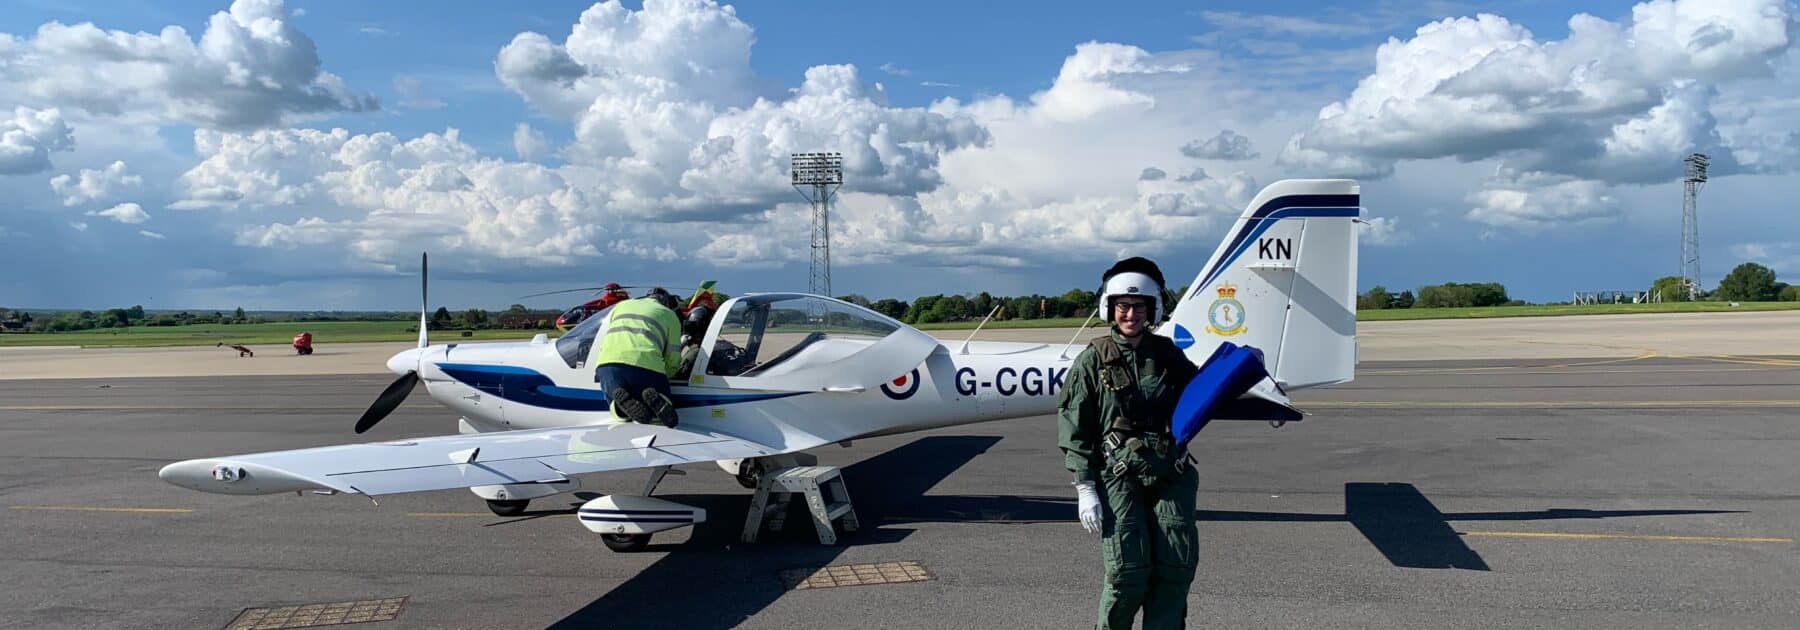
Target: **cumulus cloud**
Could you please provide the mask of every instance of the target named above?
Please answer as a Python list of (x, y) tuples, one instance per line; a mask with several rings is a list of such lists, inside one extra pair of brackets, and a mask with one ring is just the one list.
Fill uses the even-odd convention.
[[(1285, 166), (1334, 175), (1374, 177), (1390, 175), (1397, 161), (1452, 157), (1466, 162), (1500, 157), (1517, 170), (1618, 183), (1664, 182), (1679, 176), (1678, 158), (1692, 150), (1711, 153), (1719, 174), (1740, 170), (1739, 144), (1721, 136), (1717, 93), (1743, 83), (1768, 84), (1774, 63), (1792, 49), (1793, 14), (1786, 0), (1651, 0), (1634, 6), (1630, 18), (1617, 23), (1581, 13), (1570, 19), (1567, 38), (1542, 42), (1524, 27), (1494, 15), (1446, 19), (1420, 27), (1410, 40), (1391, 39), (1376, 51), (1376, 68), (1346, 99), (1324, 106), (1312, 126), (1292, 137), (1278, 159)], [(1593, 185), (1563, 183), (1558, 190), (1591, 189)], [(1790, 165), (1751, 164), (1751, 168), (1794, 168)], [(1530, 203), (1484, 205), (1531, 207)], [(1496, 194), (1494, 201), (1517, 195)]]
[(313, 41), (289, 23), (280, 0), (236, 0), (228, 10), (213, 15), (197, 41), (180, 26), (166, 26), (158, 33), (103, 30), (91, 23), (67, 25), (55, 21), (42, 25), (33, 36), (0, 47), (0, 90), (24, 101), (53, 104), (97, 117), (126, 117), (153, 122), (182, 122), (206, 127), (238, 129), (277, 125), (300, 116), (345, 111), (367, 111), (379, 107), (373, 97), (354, 94), (337, 76), (323, 70)]
[(223, 210), (266, 209), (288, 210), (302, 215), (294, 220), (242, 227), (235, 236), (238, 244), (255, 247), (290, 248), (337, 243), (362, 260), (394, 261), (420, 249), (453, 250), (474, 256), (566, 262), (570, 256), (598, 255), (590, 240), (602, 226), (623, 233), (615, 217), (554, 170), (541, 165), (484, 159), (452, 129), (404, 140), (385, 132), (353, 135), (339, 128), (328, 132), (308, 130), (260, 131), (247, 134), (196, 131), (196, 147), (206, 158), (181, 178), (187, 197), (170, 207), (187, 209), (210, 208)]
[(151, 219), (150, 215), (142, 209), (139, 204), (127, 202), (116, 205), (106, 210), (86, 213), (90, 216), (98, 216), (108, 218), (118, 223), (135, 225), (144, 223)]
[[(0, 175), (15, 175), (41, 172), (51, 167), (50, 152), (71, 150), (75, 146), (72, 131), (57, 108), (39, 110), (20, 106), (15, 108), (10, 118), (0, 117)], [(0, 61), (0, 71), (4, 71), (5, 65)]]
[(1194, 140), (1180, 147), (1181, 153), (1189, 158), (1215, 160), (1248, 160), (1261, 156), (1253, 147), (1250, 139), (1226, 128), (1216, 136), (1203, 140)]
[(84, 232), (88, 229), (88, 224), (84, 222), (70, 222), (69, 225), (71, 228), (79, 232)]
[(1115, 43), (1089, 42), (1077, 46), (1076, 52), (1065, 60), (1052, 87), (1032, 96), (1035, 113), (1059, 121), (1081, 120), (1105, 111), (1122, 107), (1148, 108), (1155, 104), (1154, 96), (1119, 85), (1114, 79), (1132, 75), (1150, 75), (1188, 72), (1187, 65), (1158, 62), (1149, 52), (1137, 47)]
[(984, 131), (965, 116), (948, 116), (919, 108), (891, 108), (879, 85), (864, 85), (853, 66), (819, 66), (807, 69), (800, 86), (783, 95), (762, 94), (748, 61), (754, 32), (730, 8), (707, 0), (651, 0), (636, 12), (612, 1), (587, 8), (562, 44), (536, 33), (520, 33), (496, 56), (495, 70), (502, 82), (543, 113), (572, 122), (575, 138), (561, 153), (576, 165), (590, 167), (593, 187), (609, 206), (651, 221), (728, 220), (755, 215), (792, 194), (785, 181), (791, 153), (834, 150), (843, 154), (846, 177), (857, 181), (858, 190), (891, 194), (912, 194), (938, 186), (937, 160), (944, 152), (988, 141)]
[(1359, 243), (1374, 246), (1392, 246), (1404, 244), (1411, 240), (1410, 235), (1400, 229), (1401, 217), (1374, 217), (1362, 219), (1358, 224), (1359, 238)]
[(54, 192), (63, 197), (63, 205), (67, 207), (113, 198), (126, 190), (140, 187), (143, 183), (142, 176), (126, 174), (126, 164), (122, 161), (115, 161), (103, 169), (81, 169), (77, 177), (66, 174), (56, 176), (50, 179), (50, 184)]
[(1497, 227), (1518, 228), (1527, 231), (1537, 231), (1563, 224), (1578, 224), (1611, 220), (1618, 215), (1617, 202), (1608, 184), (1600, 181), (1537, 173), (1503, 172), (1488, 180), (1484, 188), (1469, 194), (1466, 200), (1474, 206), (1466, 215), (1471, 221)]
[(549, 144), (545, 136), (528, 124), (520, 122), (516, 125), (513, 137), (513, 147), (518, 158), (523, 161), (535, 161), (549, 154)]
[(138, 234), (147, 238), (154, 240), (161, 240), (165, 238), (164, 234), (147, 230), (139, 230)]
[(1258, 189), (1255, 179), (1243, 172), (1220, 178), (1210, 177), (1204, 170), (1196, 169), (1193, 173), (1173, 180), (1139, 180), (1138, 185), (1138, 198), (1143, 211), (1152, 216), (1194, 216), (1211, 215), (1226, 217), (1239, 215)]
[(1161, 169), (1154, 167), (1146, 167), (1139, 176), (1139, 181), (1157, 181), (1167, 178), (1167, 173)]

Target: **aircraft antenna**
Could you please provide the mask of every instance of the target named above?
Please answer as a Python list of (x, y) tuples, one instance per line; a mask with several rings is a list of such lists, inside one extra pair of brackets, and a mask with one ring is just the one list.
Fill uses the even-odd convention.
[(1707, 180), (1708, 155), (1694, 152), (1684, 159), (1684, 193), (1681, 264), (1682, 290), (1689, 301), (1698, 300), (1700, 281), (1697, 206), (1697, 197)]
[(1098, 315), (1099, 309), (1095, 309), (1071, 338), (1071, 339), (1059, 355), (1059, 360), (1067, 360), (1070, 358), (1067, 354), (1070, 349), (1074, 347), (1075, 343), (1080, 337), (1083, 331), (1093, 322), (1094, 318)]
[(811, 263), (808, 293), (832, 297), (830, 264), (829, 227), (829, 211), (836, 192), (843, 185), (842, 154), (835, 152), (811, 152), (791, 154), (791, 184), (812, 206), (811, 251)]

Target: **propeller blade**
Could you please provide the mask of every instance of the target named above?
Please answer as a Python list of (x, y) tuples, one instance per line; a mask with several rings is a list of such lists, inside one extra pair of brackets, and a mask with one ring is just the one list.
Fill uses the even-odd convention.
[[(514, 298), (521, 300), (529, 298), (560, 294), (590, 291), (597, 292), (604, 291), (607, 287), (588, 287), (586, 288), (577, 288), (538, 293)], [(693, 287), (688, 287), (651, 284), (634, 284), (630, 285), (619, 285), (619, 289), (639, 289), (650, 288), (659, 286), (669, 291), (680, 291), (697, 290)]]
[(402, 404), (419, 380), (417, 371), (409, 371), (390, 384), (377, 398), (359, 419), (355, 425), (355, 433), (361, 434), (367, 431)]
[(580, 288), (560, 290), (521, 296), (514, 299), (524, 299), (543, 296), (588, 291), (602, 291), (605, 287), (596, 287), (592, 288)]
[(428, 275), (427, 270), (427, 253), (421, 252), (421, 312), (419, 328), (418, 347), (425, 348), (428, 344), (428, 332), (427, 311), (428, 307), (427, 292)]

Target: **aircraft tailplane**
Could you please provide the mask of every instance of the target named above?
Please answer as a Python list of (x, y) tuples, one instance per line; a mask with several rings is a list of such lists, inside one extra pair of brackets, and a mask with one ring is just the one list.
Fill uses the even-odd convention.
[(1356, 361), (1355, 316), (1357, 269), (1357, 224), (1361, 215), (1359, 186), (1354, 180), (1282, 180), (1265, 187), (1252, 201), (1183, 296), (1179, 296), (1169, 319), (1157, 332), (1175, 340), (1198, 363), (1210, 355), (1221, 340), (1261, 349), (1269, 372), (1280, 386), (1291, 389), (1351, 381)]

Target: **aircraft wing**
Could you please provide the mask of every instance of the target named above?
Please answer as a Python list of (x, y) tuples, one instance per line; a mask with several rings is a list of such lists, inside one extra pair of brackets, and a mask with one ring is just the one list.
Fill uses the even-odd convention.
[(168, 465), (158, 473), (163, 480), (189, 489), (222, 494), (255, 495), (319, 489), (368, 495), (379, 495), (491, 485), (559, 482), (575, 474), (754, 457), (779, 453), (780, 449), (709, 431), (625, 423), (589, 426), (434, 437), (188, 460)]

